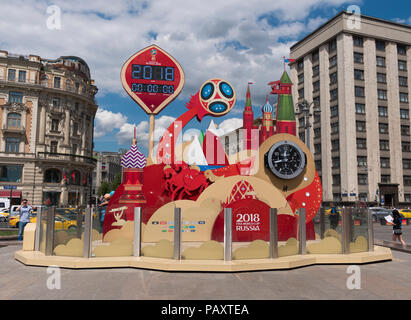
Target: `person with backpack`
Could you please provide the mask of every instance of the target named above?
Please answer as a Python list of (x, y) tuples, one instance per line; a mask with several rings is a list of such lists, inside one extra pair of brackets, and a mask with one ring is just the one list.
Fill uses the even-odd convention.
[(406, 244), (402, 238), (402, 218), (398, 210), (394, 209), (392, 212), (393, 216), (393, 222), (388, 222), (387, 220), (387, 224), (392, 225), (393, 225), (393, 236), (392, 238), (395, 243), (397, 239), (403, 246), (406, 246)]

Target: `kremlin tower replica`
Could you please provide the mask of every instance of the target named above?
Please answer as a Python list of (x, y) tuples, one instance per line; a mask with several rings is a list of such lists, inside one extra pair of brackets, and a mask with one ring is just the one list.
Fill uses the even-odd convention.
[[(270, 94), (274, 94), (278, 95), (277, 109), (275, 123), (273, 120), (273, 108), (269, 102), (267, 96), (266, 101), (262, 108), (262, 119), (261, 123), (258, 127), (255, 123), (251, 100), (250, 87), (248, 84), (245, 108), (243, 114), (244, 145), (244, 149), (255, 149), (271, 136), (278, 133), (286, 133), (296, 135), (296, 123), (294, 111), (294, 106), (291, 91), (292, 83), (286, 71), (285, 70), (280, 80), (274, 82), (270, 82), (271, 90)], [(252, 140), (257, 138), (256, 130), (258, 130), (259, 145)]]

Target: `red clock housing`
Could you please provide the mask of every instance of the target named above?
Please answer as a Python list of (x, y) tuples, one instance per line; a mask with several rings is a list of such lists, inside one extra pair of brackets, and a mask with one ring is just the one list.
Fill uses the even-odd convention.
[(133, 100), (135, 100), (144, 110), (147, 114), (157, 114), (166, 106), (178, 96), (184, 85), (184, 73), (180, 65), (172, 56), (156, 45), (151, 45), (130, 57), (123, 66), (121, 72), (121, 80), (124, 88)]

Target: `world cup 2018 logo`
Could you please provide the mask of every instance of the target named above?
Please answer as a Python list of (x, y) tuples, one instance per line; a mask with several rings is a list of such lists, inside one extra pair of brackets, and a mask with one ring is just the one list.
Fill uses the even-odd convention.
[(154, 61), (156, 61), (157, 50), (154, 48), (150, 51), (151, 56), (151, 60)]

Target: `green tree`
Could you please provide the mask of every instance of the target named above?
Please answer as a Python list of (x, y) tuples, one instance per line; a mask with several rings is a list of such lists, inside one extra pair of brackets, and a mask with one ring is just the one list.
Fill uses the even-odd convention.
[(104, 195), (107, 193), (110, 193), (111, 189), (109, 188), (111, 187), (109, 183), (105, 181), (103, 181), (98, 190), (98, 194), (99, 196)]
[(117, 173), (115, 177), (111, 184), (111, 190), (115, 191), (121, 183), (121, 173)]

